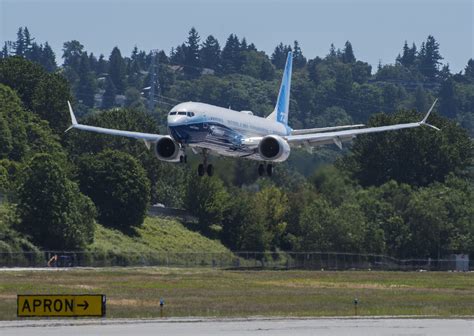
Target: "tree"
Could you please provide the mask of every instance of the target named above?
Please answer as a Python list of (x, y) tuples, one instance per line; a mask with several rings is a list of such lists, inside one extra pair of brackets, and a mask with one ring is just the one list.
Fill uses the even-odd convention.
[(20, 27), (17, 32), (17, 39), (15, 45), (15, 55), (18, 56), (24, 56), (25, 50), (25, 42), (24, 38), (23, 29), (24, 28)]
[(97, 65), (96, 70), (95, 70), (97, 75), (104, 75), (106, 72), (107, 74), (107, 65), (108, 65), (103, 54), (100, 54)]
[(206, 40), (203, 44), (200, 51), (200, 55), (201, 65), (205, 68), (209, 68), (214, 70), (218, 70), (220, 66), (220, 56), (221, 52), (220, 47), (218, 40), (211, 35), (209, 35)]
[(456, 94), (455, 84), (453, 79), (449, 78), (442, 83), (439, 93), (440, 101), (440, 113), (444, 116), (450, 118), (454, 118), (458, 113), (458, 105), (457, 101)]
[(55, 54), (54, 53), (47, 41), (44, 46), (42, 51), (40, 63), (44, 68), (46, 71), (51, 72), (55, 71), (57, 67)]
[(274, 78), (274, 69), (264, 52), (250, 51), (242, 51), (241, 54), (242, 61), (241, 73), (247, 75), (251, 76), (258, 79), (265, 80), (270, 80)]
[(186, 194), (184, 200), (184, 205), (187, 210), (198, 219), (198, 227), (201, 232), (206, 235), (215, 236), (216, 232), (220, 231), (225, 212), (229, 206), (230, 196), (227, 192), (221, 180), (215, 177), (210, 178), (208, 177), (199, 178), (191, 177), (188, 183)]
[(109, 76), (106, 81), (105, 91), (102, 100), (102, 108), (104, 109), (108, 109), (114, 106), (115, 105), (116, 89), (114, 84), (111, 78)]
[(304, 57), (298, 42), (297, 40), (294, 41), (293, 50), (293, 64), (295, 68), (303, 68), (306, 64), (306, 58)]
[(344, 49), (342, 53), (342, 62), (345, 63), (353, 63), (357, 60), (356, 59), (354, 55), (352, 46), (350, 42), (348, 41), (346, 41)]
[(0, 84), (0, 120), (4, 120), (1, 124), (0, 141), (2, 142), (0, 159), (6, 159), (16, 161), (22, 161), (37, 153), (43, 152), (54, 153), (58, 159), (66, 157), (56, 137), (54, 137), (46, 122), (41, 120), (32, 113), (24, 109), (20, 100), (13, 90), (6, 86)]
[(17, 92), (19, 97), (27, 108), (33, 110), (32, 103), (34, 92), (37, 86), (42, 80), (45, 72), (40, 65), (26, 60), (21, 57), (17, 57), (15, 56), (0, 60), (0, 83), (9, 86)]
[(189, 33), (186, 45), (185, 53), (184, 66), (185, 64), (184, 71), (185, 75), (191, 78), (195, 78), (199, 76), (201, 72), (201, 65), (199, 51), (199, 46), (200, 38), (195, 28), (193, 26), (189, 32)]
[(428, 107), (428, 103), (426, 93), (422, 86), (418, 85), (414, 95), (414, 106), (417, 111), (421, 113), (425, 113), (427, 111)]
[(25, 234), (31, 236), (33, 242), (45, 249), (60, 250), (71, 250), (82, 249), (93, 240), (95, 209), (90, 199), (80, 193), (76, 184), (67, 178), (64, 168), (56, 162), (52, 156), (47, 154), (39, 154), (32, 157), (23, 170), (21, 182), (18, 192), (18, 204), (17, 211), (20, 221), (17, 228)]
[(80, 59), (79, 72), (79, 81), (76, 88), (75, 92), (75, 96), (79, 99), (79, 101), (90, 108), (94, 107), (95, 97), (94, 98), (95, 93), (96, 85), (94, 76), (91, 70), (90, 59), (87, 55), (87, 53), (83, 53)]
[(229, 208), (224, 213), (222, 224), (222, 230), (221, 239), (224, 244), (234, 251), (264, 251), (266, 247), (264, 239), (265, 233), (263, 219), (256, 210), (257, 205), (254, 198), (250, 194), (238, 188), (231, 193), (235, 194), (234, 200), (229, 204)]
[(80, 61), (80, 57), (82, 54), (84, 47), (79, 41), (75, 40), (70, 40), (72, 41), (65, 42), (63, 45), (63, 54), (62, 58), (64, 59), (64, 66), (68, 66), (72, 68), (73, 70), (77, 71), (79, 66)]
[(256, 211), (259, 212), (264, 224), (265, 231), (264, 238), (265, 247), (273, 249), (279, 247), (283, 236), (286, 230), (287, 224), (285, 220), (288, 209), (288, 199), (285, 193), (274, 185), (270, 187), (267, 187), (258, 192), (255, 196)]
[(430, 79), (435, 79), (438, 73), (439, 64), (441, 64), (440, 60), (444, 59), (439, 52), (439, 44), (432, 35), (429, 35), (425, 43), (422, 44), (420, 51), (418, 55), (419, 67), (419, 71), (425, 76)]
[(282, 42), (280, 44), (276, 46), (274, 51), (271, 57), (271, 60), (274, 66), (278, 69), (283, 69), (285, 66), (288, 52), (291, 51), (291, 47), (289, 45), (285, 45), (284, 46)]
[(128, 232), (131, 228), (142, 225), (148, 207), (150, 191), (150, 184), (145, 172), (140, 163), (134, 158), (128, 154), (111, 150), (106, 150), (98, 154), (92, 155), (85, 155), (79, 158), (78, 163), (78, 177), (81, 191), (92, 199), (98, 210), (98, 219), (101, 224)]
[(222, 72), (225, 74), (235, 73), (239, 71), (241, 67), (241, 59), (240, 57), (241, 47), (239, 39), (235, 34), (231, 34), (228, 38), (224, 47), (221, 54)]
[[(432, 113), (428, 121), (443, 130), (438, 132), (426, 127), (360, 136), (355, 140), (351, 154), (344, 157), (340, 163), (347, 170), (364, 186), (381, 185), (391, 180), (416, 186), (425, 186), (437, 181), (443, 181), (449, 173), (461, 171), (467, 167), (472, 156), (472, 145), (465, 130), (459, 127), (453, 122)], [(423, 117), (415, 112), (402, 111), (392, 115), (379, 114), (372, 117), (369, 121), (369, 126), (377, 126), (418, 121)]]
[(467, 79), (472, 83), (474, 83), (474, 59), (470, 58), (465, 69), (465, 73), (464, 74)]
[(406, 40), (403, 47), (403, 52), (401, 56), (399, 54), (396, 60), (397, 62), (398, 63), (405, 67), (409, 68), (416, 64), (415, 63), (417, 54), (417, 51), (416, 46), (413, 42), (411, 49), (408, 45)]
[(125, 64), (118, 47), (114, 47), (109, 58), (108, 70), (109, 76), (116, 90), (116, 93), (119, 94), (123, 93), (125, 88)]
[(69, 114), (65, 113), (67, 110), (67, 101), (72, 99), (69, 86), (65, 78), (58, 74), (52, 73), (54, 74), (45, 74), (35, 88), (31, 105), (33, 111), (43, 119), (48, 121), (51, 128), (58, 134), (63, 134), (64, 132), (70, 124)]

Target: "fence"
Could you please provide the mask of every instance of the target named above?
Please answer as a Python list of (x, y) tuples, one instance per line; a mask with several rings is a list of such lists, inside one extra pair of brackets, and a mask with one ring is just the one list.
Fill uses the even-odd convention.
[(48, 267), (48, 261), (54, 256), (58, 256), (52, 265), (56, 267), (89, 267), (136, 266), (195, 267), (211, 267), (229, 269), (295, 269), (318, 270), (371, 270), (404, 271), (424, 270), (435, 271), (445, 271), (452, 270), (463, 271), (474, 270), (474, 262), (465, 261), (461, 264), (451, 259), (419, 259), (399, 260), (384, 255), (339, 253), (333, 252), (250, 252), (216, 253), (201, 252), (187, 253), (173, 253), (169, 252), (155, 253), (122, 252), (116, 253), (112, 251), (106, 252), (81, 252), (45, 251), (38, 252), (0, 253), (0, 267)]

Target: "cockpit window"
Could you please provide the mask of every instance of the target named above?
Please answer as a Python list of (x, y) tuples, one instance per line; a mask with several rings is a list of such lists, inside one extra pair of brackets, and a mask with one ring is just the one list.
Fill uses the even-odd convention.
[(187, 112), (187, 116), (189, 117), (193, 117), (195, 115), (194, 112)]
[(177, 112), (170, 112), (169, 115), (176, 115)]
[(186, 112), (178, 112), (178, 115), (186, 115)]

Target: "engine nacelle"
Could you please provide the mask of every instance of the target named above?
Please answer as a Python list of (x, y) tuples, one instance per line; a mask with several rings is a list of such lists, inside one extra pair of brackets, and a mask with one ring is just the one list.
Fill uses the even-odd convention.
[(184, 152), (179, 144), (173, 139), (169, 136), (164, 136), (155, 143), (154, 148), (155, 154), (158, 159), (163, 161), (172, 162), (180, 162), (184, 156)]
[(285, 161), (290, 155), (290, 147), (288, 143), (284, 139), (279, 136), (275, 135), (268, 135), (263, 138), (260, 142), (258, 146), (258, 151), (261, 157), (266, 161), (281, 162)]

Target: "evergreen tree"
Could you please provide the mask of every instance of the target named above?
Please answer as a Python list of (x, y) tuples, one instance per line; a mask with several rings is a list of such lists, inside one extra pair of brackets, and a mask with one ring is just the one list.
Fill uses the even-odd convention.
[(455, 88), (455, 84), (453, 79), (449, 78), (442, 83), (439, 93), (440, 103), (439, 109), (441, 114), (449, 118), (455, 118), (458, 112), (458, 106)]
[(42, 51), (40, 63), (42, 64), (46, 71), (51, 72), (55, 71), (57, 67), (55, 54), (54, 53), (47, 41), (44, 46)]
[(116, 89), (114, 84), (110, 77), (108, 77), (106, 82), (105, 91), (103, 95), (102, 102), (102, 109), (108, 109), (114, 106), (115, 105)]
[(25, 51), (25, 45), (24, 38), (23, 29), (24, 28), (20, 27), (17, 32), (17, 39), (15, 45), (15, 55), (19, 56), (23, 56)]
[(474, 59), (470, 58), (468, 62), (466, 67), (465, 70), (464, 76), (472, 83), (474, 83)]
[(125, 64), (120, 51), (118, 47), (114, 47), (109, 58), (109, 62), (108, 69), (109, 77), (112, 81), (114, 85), (117, 94), (121, 94), (124, 92), (125, 84)]
[(416, 90), (415, 93), (414, 100), (415, 98), (414, 105), (415, 109), (419, 112), (424, 114), (426, 110), (427, 112), (428, 105), (427, 96), (426, 98), (426, 93), (422, 86), (419, 85)]
[(283, 45), (283, 43), (280, 43), (275, 49), (271, 57), (271, 60), (274, 66), (278, 69), (283, 69), (285, 66), (287, 55), (288, 52), (291, 51), (291, 47)]
[(235, 73), (239, 71), (241, 66), (241, 62), (240, 53), (241, 51), (240, 42), (237, 36), (232, 33), (228, 38), (224, 47), (222, 51), (221, 57), (222, 61), (222, 71), (226, 74)]
[(35, 38), (32, 38), (27, 27), (25, 26), (23, 31), (24, 45), (24, 52), (23, 56), (27, 58), (28, 59), (30, 59), (30, 55), (32, 50), (32, 46), (34, 39)]
[(293, 64), (295, 68), (301, 68), (305, 66), (306, 64), (306, 59), (303, 55), (301, 49), (297, 40), (294, 41), (293, 52)]
[(30, 48), (28, 53), (27, 59), (33, 62), (39, 63), (41, 64), (42, 59), (43, 49), (42, 45), (38, 45), (37, 43), (33, 43)]
[(200, 53), (201, 64), (204, 68), (208, 68), (216, 70), (220, 67), (220, 52), (221, 54), (220, 46), (218, 40), (211, 35), (209, 35), (206, 40), (203, 44)]
[(249, 49), (247, 49), (248, 47), (247, 42), (245, 37), (243, 37), (240, 43), (240, 50), (242, 51), (246, 51)]
[(170, 60), (172, 64), (181, 65), (185, 64), (186, 53), (186, 49), (187, 47), (184, 43), (179, 46), (175, 48), (172, 48), (170, 55)]
[(9, 55), (9, 51), (8, 42), (5, 42), (0, 55), (0, 58), (7, 58)]
[(98, 62), (98, 61), (94, 54), (90, 52), (88, 62), (89, 62), (89, 66), (90, 70), (88, 71), (91, 71), (95, 73), (97, 68)]
[(79, 68), (79, 81), (76, 88), (75, 96), (85, 105), (91, 108), (94, 107), (95, 82), (93, 74), (90, 67), (89, 58), (86, 53), (83, 53), (81, 57)]
[(344, 51), (343, 49), (342, 56), (342, 61), (345, 63), (353, 63), (357, 60), (356, 59), (354, 55), (352, 46), (350, 42), (348, 41), (346, 41)]
[(334, 45), (335, 44), (331, 43), (329, 52), (327, 56), (329, 58), (336, 58), (337, 56), (336, 50)]
[(416, 52), (417, 54), (416, 46), (413, 42), (413, 44), (411, 48), (408, 47), (407, 41), (405, 41), (403, 48), (403, 54), (400, 56), (399, 54), (396, 60), (397, 62), (398, 63), (408, 68), (414, 65), (416, 60)]
[(97, 66), (95, 70), (97, 75), (103, 75), (107, 73), (107, 62), (103, 54), (100, 54), (98, 61)]
[(418, 55), (419, 67), (419, 71), (425, 76), (430, 79), (435, 79), (438, 74), (439, 65), (442, 63), (439, 61), (443, 59), (439, 52), (439, 44), (432, 35), (429, 35), (426, 41), (426, 43), (422, 43), (420, 51)]
[(254, 43), (250, 43), (247, 48), (248, 51), (257, 51), (257, 49)]
[(189, 32), (188, 38), (186, 44), (184, 66), (185, 64), (184, 71), (185, 75), (191, 78), (197, 78), (201, 73), (201, 67), (199, 53), (199, 46), (200, 38), (195, 28), (193, 26)]

